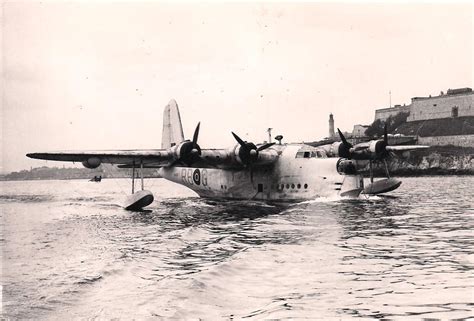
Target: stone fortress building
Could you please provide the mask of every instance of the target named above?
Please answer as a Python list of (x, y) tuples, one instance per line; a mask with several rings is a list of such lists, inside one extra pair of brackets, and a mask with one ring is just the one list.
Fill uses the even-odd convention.
[(453, 117), (474, 116), (474, 110), (473, 101), (474, 93), (471, 88), (461, 88), (459, 89), (449, 89), (446, 94), (442, 93), (438, 96), (431, 97), (414, 97), (410, 106), (410, 114), (407, 120), (408, 122), (432, 119), (436, 119)]
[(390, 116), (394, 116), (398, 114), (398, 113), (405, 112), (409, 113), (410, 111), (411, 105), (406, 106), (406, 105), (400, 106), (402, 105), (395, 105), (395, 106), (387, 108), (377, 109), (375, 112), (375, 120), (379, 119), (383, 121), (386, 121)]
[[(379, 109), (375, 111), (375, 120), (386, 121), (391, 115), (392, 117), (400, 113), (408, 113), (407, 122), (398, 128), (397, 132), (404, 135), (410, 135), (417, 136), (419, 144), (438, 145), (453, 145), (467, 147), (474, 147), (474, 93), (471, 88), (460, 88), (456, 89), (448, 89), (446, 93), (442, 92), (438, 96), (418, 97), (411, 98), (411, 104), (407, 105), (395, 105), (394, 107)], [(360, 133), (360, 127), (356, 130)]]
[(401, 112), (405, 112), (410, 113), (407, 122), (414, 121), (445, 118), (453, 117), (474, 116), (474, 110), (473, 101), (474, 93), (471, 88), (461, 88), (457, 89), (449, 89), (445, 95), (442, 91), (439, 96), (417, 97), (411, 98), (411, 105), (396, 105), (392, 107), (375, 110), (375, 120), (379, 119), (385, 121), (388, 117), (393, 116)]

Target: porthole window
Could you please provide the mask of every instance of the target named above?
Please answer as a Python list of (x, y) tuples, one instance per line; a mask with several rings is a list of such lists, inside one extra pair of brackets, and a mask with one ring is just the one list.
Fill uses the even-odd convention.
[(286, 184), (286, 189), (289, 189), (290, 187), (290, 185), (288, 184)]
[(300, 189), (301, 188), (301, 184), (297, 184), (297, 188)]
[(295, 185), (293, 184), (291, 184), (291, 188), (294, 189), (295, 187)]
[(308, 188), (308, 184), (304, 184), (304, 188), (307, 189)]

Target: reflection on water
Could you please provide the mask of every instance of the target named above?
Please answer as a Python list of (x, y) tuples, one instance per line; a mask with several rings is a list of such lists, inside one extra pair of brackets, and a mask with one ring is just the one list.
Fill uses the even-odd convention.
[(472, 186), (474, 179), (469, 177), (436, 177), (430, 178), (405, 179), (400, 189), (388, 196), (354, 200), (317, 200), (293, 204), (250, 202), (209, 201), (198, 198), (191, 192), (177, 185), (161, 180), (152, 180), (156, 200), (148, 211), (127, 213), (119, 205), (124, 194), (116, 182), (105, 180), (100, 185), (77, 181), (5, 182), (0, 200), (3, 218), (2, 222), (4, 315), (11, 318), (148, 318), (154, 316), (168, 318), (284, 318), (291, 317), (346, 318), (356, 317), (377, 318), (466, 318), (472, 316), (473, 289)]

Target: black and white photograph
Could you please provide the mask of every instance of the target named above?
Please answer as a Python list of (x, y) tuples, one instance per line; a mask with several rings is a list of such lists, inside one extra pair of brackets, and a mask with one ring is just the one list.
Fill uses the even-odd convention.
[(35, 1), (5, 0), (0, 5), (1, 30), (0, 189), (1, 320), (474, 320), (474, 127), (473, 80), (474, 2), (422, 1), (287, 1), (120, 1), (110, 0)]

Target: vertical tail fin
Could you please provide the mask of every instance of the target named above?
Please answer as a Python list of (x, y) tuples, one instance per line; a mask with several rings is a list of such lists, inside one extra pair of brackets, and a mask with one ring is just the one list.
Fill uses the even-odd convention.
[(166, 106), (164, 110), (163, 117), (162, 145), (161, 146), (162, 149), (167, 149), (184, 141), (184, 137), (178, 105), (173, 98)]

